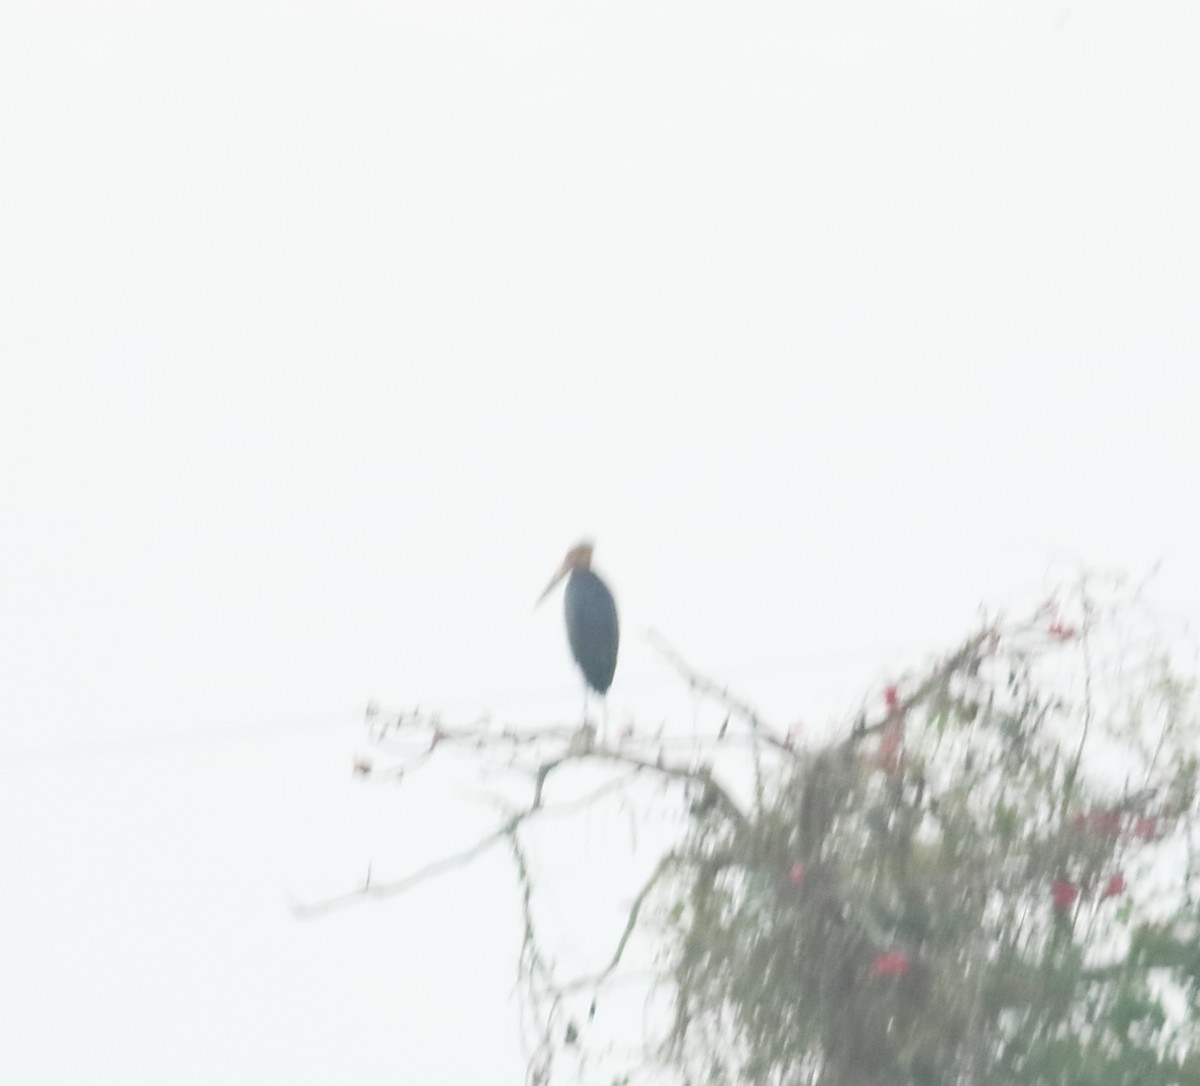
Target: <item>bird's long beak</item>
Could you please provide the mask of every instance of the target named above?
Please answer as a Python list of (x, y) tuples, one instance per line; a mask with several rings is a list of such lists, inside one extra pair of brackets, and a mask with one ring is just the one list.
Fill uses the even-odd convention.
[(539, 606), (570, 570), (571, 566), (565, 561), (559, 568), (549, 583), (535, 602), (535, 608)]

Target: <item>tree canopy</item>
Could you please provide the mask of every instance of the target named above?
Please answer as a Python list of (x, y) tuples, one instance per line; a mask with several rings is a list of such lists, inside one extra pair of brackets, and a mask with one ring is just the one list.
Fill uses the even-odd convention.
[[(522, 784), (493, 833), (441, 866), (466, 861), (492, 845), (507, 845), (516, 863), (524, 922), (520, 968), (532, 1032), (530, 1081), (665, 1082), (775, 1086), (1163, 1086), (1200, 1083), (1200, 948), (1195, 870), (1197, 741), (1195, 688), (1130, 592), (1103, 599), (1092, 581), (1047, 600), (1024, 619), (989, 618), (947, 655), (869, 694), (856, 718), (825, 742), (803, 746), (663, 646), (684, 680), (724, 709), (721, 727), (680, 746), (632, 726), (604, 740), (590, 727), (528, 730), (482, 724), (454, 727), (420, 712), (374, 718), (382, 752), (400, 736), (424, 735), (424, 760), (449, 747), (500, 761)], [(651, 785), (680, 802), (679, 830), (630, 905), (618, 943), (592, 975), (562, 978), (539, 932), (537, 894), (548, 873), (531, 863), (524, 835), (547, 808), (546, 785), (569, 766), (592, 762), (611, 768), (612, 777), (572, 801), (579, 810), (611, 791)], [(639, 941), (655, 1003), (635, 1060), (618, 1066), (610, 1048), (589, 1049), (594, 1019)], [(398, 883), (366, 885), (344, 900), (397, 892), (437, 870)]]

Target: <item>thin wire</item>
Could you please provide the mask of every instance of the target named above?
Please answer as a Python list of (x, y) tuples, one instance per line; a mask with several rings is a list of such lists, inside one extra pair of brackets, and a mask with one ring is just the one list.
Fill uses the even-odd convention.
[(239, 741), (246, 738), (275, 736), (285, 738), (309, 732), (343, 727), (361, 720), (361, 711), (347, 711), (337, 714), (327, 714), (236, 725), (202, 726), (171, 732), (114, 737), (110, 739), (24, 748), (0, 753), (0, 766), (41, 763), (50, 761), (73, 762), (158, 752), (168, 753), (175, 749)]

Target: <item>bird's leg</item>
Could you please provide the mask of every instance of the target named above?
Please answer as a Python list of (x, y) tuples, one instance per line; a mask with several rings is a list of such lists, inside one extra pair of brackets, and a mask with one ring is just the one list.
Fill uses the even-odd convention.
[[(591, 724), (588, 720), (588, 708), (592, 696), (591, 689), (585, 682), (584, 689), (583, 718), (583, 727), (591, 729), (593, 735), (597, 734), (596, 726)], [(598, 734), (602, 745), (607, 741), (607, 698), (601, 694), (601, 720)]]
[(587, 713), (589, 697), (589, 689), (585, 682), (581, 725), (576, 736), (572, 738), (568, 753), (583, 754), (591, 750), (595, 743), (596, 733), (596, 727), (589, 722)]

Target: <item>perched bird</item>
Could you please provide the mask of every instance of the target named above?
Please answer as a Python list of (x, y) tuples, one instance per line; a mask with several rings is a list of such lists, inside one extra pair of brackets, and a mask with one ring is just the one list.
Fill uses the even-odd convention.
[(619, 627), (616, 607), (611, 591), (590, 568), (593, 550), (592, 542), (581, 542), (568, 552), (561, 565), (537, 601), (539, 605), (562, 579), (569, 575), (564, 595), (564, 608), (569, 644), (575, 660), (579, 666), (589, 687), (604, 696), (611, 685), (616, 667), (619, 642)]

